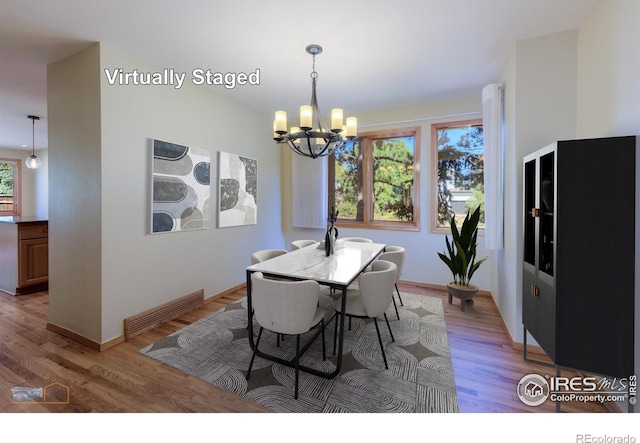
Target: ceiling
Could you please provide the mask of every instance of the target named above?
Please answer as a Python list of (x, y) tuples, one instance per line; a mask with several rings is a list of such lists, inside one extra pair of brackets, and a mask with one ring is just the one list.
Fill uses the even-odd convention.
[(42, 117), (36, 124), (35, 148), (47, 148), (46, 66), (97, 42), (107, 44), (162, 70), (167, 67), (187, 74), (187, 82), (196, 68), (224, 73), (260, 71), (260, 84), (227, 89), (222, 86), (210, 86), (221, 93), (269, 115), (278, 108), (296, 114), (298, 105), (309, 103), (312, 58), (304, 49), (310, 43), (321, 44), (325, 51), (315, 58), (318, 75), (318, 101), (324, 114), (331, 107), (343, 107), (346, 116), (373, 110), (479, 94), (483, 86), (496, 80), (517, 40), (577, 28), (597, 0), (324, 0), (320, 1), (290, 0), (0, 0), (0, 148), (32, 149), (32, 132), (30, 114)]

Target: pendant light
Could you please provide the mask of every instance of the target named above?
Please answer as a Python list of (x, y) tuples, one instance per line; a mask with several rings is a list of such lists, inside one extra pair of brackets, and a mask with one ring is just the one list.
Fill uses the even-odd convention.
[(41, 119), (37, 116), (29, 115), (28, 118), (32, 120), (32, 155), (26, 159), (26, 164), (27, 168), (32, 169), (38, 169), (41, 165), (41, 161), (35, 154), (35, 120)]

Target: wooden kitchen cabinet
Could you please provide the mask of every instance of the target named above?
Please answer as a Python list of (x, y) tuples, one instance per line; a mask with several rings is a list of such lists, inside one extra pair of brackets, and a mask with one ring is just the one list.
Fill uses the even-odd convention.
[(17, 295), (42, 290), (48, 288), (48, 221), (30, 218), (12, 217), (0, 217), (0, 290), (13, 295)]

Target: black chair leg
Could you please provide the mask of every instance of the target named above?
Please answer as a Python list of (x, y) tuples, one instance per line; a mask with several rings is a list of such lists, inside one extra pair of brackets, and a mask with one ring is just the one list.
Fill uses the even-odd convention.
[(338, 328), (339, 314), (337, 311), (335, 315), (334, 314), (335, 320), (334, 338), (333, 345), (333, 354), (335, 357), (336, 352), (336, 348), (337, 338)]
[(323, 361), (327, 360), (326, 359), (326, 355), (325, 338), (325, 324), (324, 319), (321, 320), (322, 336), (322, 341), (323, 357)]
[(397, 286), (397, 284), (395, 284), (395, 286), (399, 300), (401, 304), (401, 306), (404, 306), (403, 302), (401, 298), (400, 292)]
[(395, 310), (397, 317), (398, 320), (400, 320), (399, 314), (396, 302), (394, 297), (392, 295), (392, 299)]
[(390, 326), (386, 313), (384, 313), (385, 320), (389, 331), (391, 336), (392, 342), (395, 342), (395, 340), (391, 329)]
[(255, 346), (250, 363), (247, 373), (246, 378), (248, 380), (252, 369), (252, 365), (253, 365), (256, 353), (263, 330), (262, 326), (259, 332)]
[(384, 348), (381, 337), (377, 321), (378, 320), (374, 318), (374, 322), (376, 329), (381, 350), (383, 357), (385, 368), (388, 369), (388, 365), (385, 353)]
[(295, 391), (294, 398), (298, 400), (298, 393), (299, 371), (299, 355), (300, 339), (300, 335), (296, 335), (296, 346), (295, 367)]
[[(251, 316), (251, 320), (254, 314), (254, 310), (252, 310)], [(246, 327), (247, 331), (249, 328), (249, 322)]]

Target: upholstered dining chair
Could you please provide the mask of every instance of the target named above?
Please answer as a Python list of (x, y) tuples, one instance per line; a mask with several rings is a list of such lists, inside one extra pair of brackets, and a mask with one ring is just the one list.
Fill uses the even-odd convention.
[(367, 238), (359, 237), (345, 237), (340, 240), (353, 242), (368, 243), (373, 243), (373, 240)]
[[(265, 249), (256, 251), (251, 254), (251, 264), (253, 265), (284, 254), (288, 253), (289, 251), (282, 249)], [(275, 277), (268, 277), (271, 279), (278, 279)]]
[(296, 335), (295, 369), (295, 389), (294, 398), (298, 399), (299, 364), (300, 356), (300, 335), (319, 325), (322, 329), (322, 338), (323, 360), (326, 360), (324, 325), (325, 310), (318, 306), (320, 287), (318, 283), (312, 280), (294, 281), (282, 281), (265, 279), (262, 273), (256, 272), (252, 278), (252, 303), (255, 319), (260, 327), (254, 350), (246, 376), (248, 381), (264, 328), (279, 335)]
[[(400, 304), (404, 306), (397, 284), (402, 274), (403, 265), (405, 260), (405, 248), (398, 246), (386, 246), (385, 251), (379, 256), (379, 260), (383, 260), (390, 261), (396, 264), (397, 267), (395, 283), (394, 284)], [(395, 298), (392, 299), (398, 320), (400, 319)]]
[(291, 251), (293, 251), (317, 243), (317, 241), (313, 240), (296, 240), (291, 242)]
[(289, 251), (282, 249), (266, 249), (262, 250), (256, 251), (251, 254), (251, 265), (256, 264), (275, 257), (288, 253)]
[[(378, 325), (377, 318), (383, 314), (393, 342), (395, 340), (386, 313), (387, 310), (391, 304), (396, 276), (397, 267), (395, 263), (384, 260), (377, 260), (371, 266), (371, 271), (365, 273), (360, 277), (359, 282), (358, 289), (349, 289), (347, 293), (345, 315), (350, 317), (365, 318), (372, 318), (374, 322), (386, 370), (388, 365)], [(335, 353), (336, 341), (338, 322), (338, 315), (336, 315), (336, 321), (334, 339), (334, 355)], [(335, 301), (335, 308), (337, 313), (341, 313), (341, 300)]]

